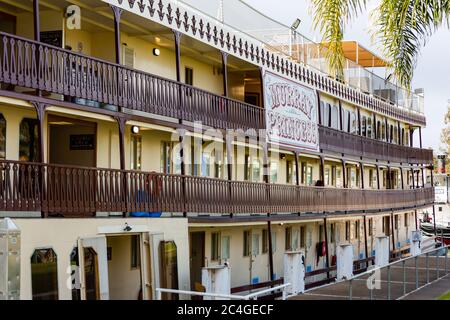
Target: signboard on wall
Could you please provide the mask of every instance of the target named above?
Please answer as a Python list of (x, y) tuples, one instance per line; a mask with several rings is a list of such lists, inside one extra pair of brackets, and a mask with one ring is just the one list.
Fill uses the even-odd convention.
[(63, 34), (62, 30), (57, 30), (55, 31), (48, 31), (40, 32), (40, 41), (49, 45), (51, 45), (57, 47), (62, 48), (63, 44)]
[(70, 135), (70, 150), (94, 150), (95, 148), (95, 135), (93, 134), (80, 134), (78, 135)]
[(266, 124), (268, 141), (291, 147), (313, 151), (319, 151), (318, 119), (317, 106), (317, 96), (315, 90), (304, 86), (300, 84), (272, 73), (266, 71), (264, 74), (264, 97), (266, 112)]

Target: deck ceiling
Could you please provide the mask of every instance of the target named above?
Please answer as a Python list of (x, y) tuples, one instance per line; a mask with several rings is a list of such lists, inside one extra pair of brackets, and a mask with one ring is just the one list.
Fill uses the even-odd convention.
[[(81, 9), (81, 19), (82, 29), (89, 32), (114, 32), (114, 18), (111, 8), (101, 0), (39, 0), (41, 12), (48, 11), (58, 11), (62, 14), (69, 5), (78, 5)], [(125, 11), (122, 14), (120, 23), (121, 31), (131, 37), (137, 37), (163, 48), (174, 50), (174, 37), (172, 31), (168, 28), (162, 25), (129, 12)], [(181, 55), (202, 61), (205, 61), (216, 66), (221, 67), (221, 57), (219, 51), (211, 46), (205, 44), (187, 36), (181, 37)], [(0, 0), (0, 10), (11, 15), (16, 15), (33, 12), (32, 4), (32, 0)], [(256, 67), (240, 59), (229, 59), (229, 67), (230, 71), (243, 71), (256, 69)]]

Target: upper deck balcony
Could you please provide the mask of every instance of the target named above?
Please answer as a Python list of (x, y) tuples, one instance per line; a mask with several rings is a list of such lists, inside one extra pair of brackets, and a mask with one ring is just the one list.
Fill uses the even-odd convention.
[[(136, 47), (133, 66), (127, 66), (126, 55), (123, 64), (113, 63), (114, 57), (114, 34), (107, 26), (113, 19), (103, 10), (100, 14), (86, 10), (89, 14), (85, 19), (86, 30), (66, 32), (66, 43), (78, 48), (81, 53), (44, 43), (35, 41), (9, 33), (0, 33), (0, 80), (3, 89), (13, 89), (17, 92), (34, 94), (34, 89), (41, 90), (44, 97), (80, 104), (88, 110), (104, 110), (151, 118), (162, 115), (169, 125), (175, 125), (179, 120), (189, 123), (201, 121), (203, 125), (223, 129), (265, 129), (265, 111), (262, 107), (261, 84), (258, 67), (231, 55), (225, 62), (217, 49), (184, 36), (179, 43), (182, 61), (186, 66), (184, 78), (188, 81), (187, 66), (195, 64), (202, 73), (190, 84), (182, 83), (181, 78), (175, 71), (176, 52), (172, 30), (129, 13), (123, 13), (122, 22), (124, 30), (133, 35), (122, 38), (128, 44), (121, 47), (124, 53), (130, 48)], [(326, 152), (334, 152), (389, 161), (409, 163), (431, 163), (432, 153), (423, 149), (417, 157), (418, 150), (407, 147), (393, 146), (387, 143), (321, 128), (321, 149)], [(322, 90), (335, 90), (351, 98), (351, 92), (338, 87), (327, 78), (319, 77), (306, 69), (298, 70), (297, 76), (299, 81)], [(59, 19), (59, 13), (51, 10), (45, 13), (50, 19)], [(26, 20), (32, 14), (28, 11), (18, 13), (18, 19)], [(161, 56), (149, 57), (153, 48), (161, 48)], [(29, 36), (30, 30), (25, 28), (21, 35)], [(92, 17), (103, 17), (96, 25)], [(217, 73), (214, 77), (206, 71), (212, 70)], [(221, 91), (230, 91), (225, 97)], [(99, 30), (98, 23), (106, 30)], [(373, 146), (368, 153), (367, 145)], [(89, 38), (88, 32), (96, 35)], [(349, 144), (341, 143), (358, 140)], [(146, 31), (150, 34), (138, 35)], [(91, 41), (83, 41), (87, 36)]]
[[(193, 0), (176, 1), (179, 6), (185, 7), (201, 16), (205, 15), (223, 25), (232, 29), (237, 33), (243, 33), (247, 36), (261, 42), (263, 47), (267, 50), (283, 57), (300, 63), (319, 73), (326, 75), (331, 75), (326, 62), (326, 56), (327, 44), (314, 42), (293, 28), (285, 25), (263, 14), (243, 1), (239, 0), (231, 0), (227, 1), (213, 0), (206, 3)], [(344, 77), (337, 80), (357, 90), (395, 106), (400, 109), (407, 110), (420, 115), (424, 115), (424, 98), (422, 94), (409, 91), (378, 75), (380, 72), (374, 73), (374, 68), (380, 69), (385, 68), (387, 64), (384, 59), (355, 41), (343, 41), (344, 61)], [(252, 17), (251, 21), (245, 17)]]
[(138, 171), (94, 168), (0, 160), (0, 211), (41, 212), (46, 216), (57, 215), (81, 217), (94, 215), (98, 212), (162, 212), (174, 214), (184, 213), (203, 214), (256, 214), (279, 213), (285, 214), (312, 213), (316, 214), (354, 211), (358, 212), (396, 210), (421, 207), (429, 205), (434, 202), (434, 188), (428, 187), (406, 190), (361, 190), (258, 183), (235, 181), (201, 177)]

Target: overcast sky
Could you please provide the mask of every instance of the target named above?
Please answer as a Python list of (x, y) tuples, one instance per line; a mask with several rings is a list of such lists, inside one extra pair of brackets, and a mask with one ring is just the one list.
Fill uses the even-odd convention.
[[(437, 151), (440, 146), (440, 134), (441, 130), (444, 125), (443, 119), (447, 106), (447, 100), (450, 99), (450, 31), (444, 27), (436, 33), (431, 38), (421, 52), (413, 81), (412, 88), (424, 88), (425, 92), (425, 111), (427, 119), (427, 127), (423, 132), (423, 141), (424, 147), (431, 147)], [(320, 41), (320, 34), (314, 31), (312, 27), (312, 19), (309, 10), (309, 1), (301, 0), (245, 0), (246, 2), (265, 14), (287, 25), (291, 25), (296, 18), (300, 18), (302, 22), (298, 30), (301, 33), (314, 40)], [(368, 5), (368, 10), (361, 15), (350, 24), (347, 29), (345, 35), (345, 40), (356, 40), (365, 46), (371, 48), (375, 52), (379, 52), (371, 42), (369, 34), (369, 16), (368, 12), (378, 4), (378, 0), (369, 0)]]

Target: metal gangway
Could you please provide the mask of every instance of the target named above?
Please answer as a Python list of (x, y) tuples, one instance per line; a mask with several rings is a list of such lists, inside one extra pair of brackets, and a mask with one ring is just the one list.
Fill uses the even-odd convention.
[(425, 249), (421, 254), (401, 259), (394, 261), (383, 267), (369, 266), (368, 270), (350, 278), (307, 290), (301, 295), (295, 297), (294, 299), (304, 300), (323, 299), (344, 300), (342, 299), (355, 300), (400, 300), (417, 291), (446, 277), (450, 272), (448, 265), (448, 250), (450, 246), (445, 246), (436, 242), (437, 248)]

